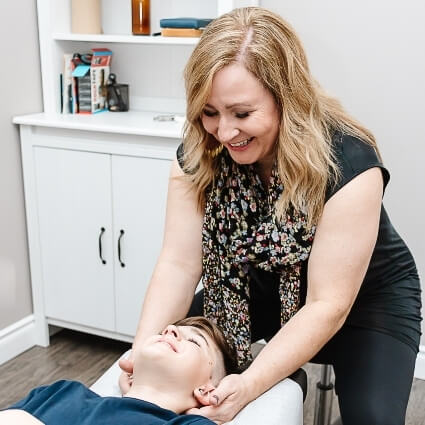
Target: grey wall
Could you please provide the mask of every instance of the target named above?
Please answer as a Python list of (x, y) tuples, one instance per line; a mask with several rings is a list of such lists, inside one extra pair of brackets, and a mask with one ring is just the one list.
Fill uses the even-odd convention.
[[(425, 2), (418, 0), (358, 0), (354, 2), (337, 0), (286, 0), (282, 2), (275, 0), (262, 0), (260, 5), (278, 13), (290, 22), (302, 40), (308, 54), (312, 71), (317, 80), (332, 94), (341, 100), (349, 112), (361, 121), (374, 132), (386, 165), (391, 173), (391, 180), (385, 195), (384, 202), (394, 224), (411, 249), (415, 257), (421, 278), (425, 280), (425, 251), (423, 218), (425, 214), (425, 162), (425, 48)], [(425, 334), (421, 342), (425, 345)]]
[(36, 7), (34, 0), (24, 0), (19, 2), (5, 1), (0, 2), (0, 14), (1, 18), (0, 39), (1, 64), (0, 69), (1, 92), (0, 97), (0, 259), (0, 330), (32, 313), (32, 306), (24, 205), (18, 129), (11, 121), (13, 116), (28, 113), (42, 111), (41, 85)]

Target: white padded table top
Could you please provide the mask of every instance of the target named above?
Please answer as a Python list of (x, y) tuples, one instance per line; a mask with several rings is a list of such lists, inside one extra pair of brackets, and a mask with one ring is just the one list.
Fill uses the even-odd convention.
[[(228, 425), (256, 425), (260, 424), (275, 425), (303, 425), (303, 395), (301, 387), (295, 382), (289, 379), (285, 379), (277, 384), (241, 410), (238, 414)], [(118, 382), (120, 371), (117, 360), (91, 387), (92, 390), (102, 396), (121, 396)], [(125, 352), (122, 357), (127, 356)]]

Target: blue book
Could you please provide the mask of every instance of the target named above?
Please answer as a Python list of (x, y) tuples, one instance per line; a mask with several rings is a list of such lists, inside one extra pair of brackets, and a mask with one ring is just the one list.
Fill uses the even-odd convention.
[(160, 28), (184, 28), (197, 29), (206, 27), (213, 19), (203, 19), (187, 17), (183, 17), (179, 18), (168, 18), (160, 20)]

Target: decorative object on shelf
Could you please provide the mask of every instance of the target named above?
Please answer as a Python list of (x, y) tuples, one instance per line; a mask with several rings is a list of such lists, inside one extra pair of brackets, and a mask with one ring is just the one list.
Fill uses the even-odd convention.
[(165, 37), (200, 37), (202, 34), (202, 30), (198, 29), (184, 28), (162, 28), (161, 31), (161, 35)]
[(71, 33), (94, 34), (102, 34), (101, 19), (101, 0), (72, 0), (71, 9)]
[(129, 84), (118, 84), (116, 78), (116, 74), (110, 72), (107, 85), (108, 95), (108, 107), (109, 111), (116, 112), (125, 112), (129, 110)]
[(155, 121), (164, 122), (168, 122), (172, 121), (182, 123), (185, 121), (185, 115), (177, 114), (161, 114), (153, 117), (154, 122)]
[(150, 0), (132, 0), (132, 31), (134, 35), (150, 35)]
[(73, 55), (72, 61), (74, 65), (74, 69), (72, 75), (76, 81), (75, 87), (76, 91), (76, 98), (78, 107), (77, 110), (78, 113), (91, 113), (92, 108), (91, 93), (91, 75), (90, 68), (92, 57), (90, 54), (84, 55), (79, 54), (78, 52)]
[(200, 37), (204, 28), (213, 20), (211, 19), (204, 19), (183, 17), (181, 18), (168, 18), (160, 20), (161, 35), (167, 37)]
[(73, 53), (75, 54), (64, 54), (64, 68), (61, 93), (63, 97), (60, 101), (63, 105), (62, 113), (79, 114), (91, 114), (101, 112), (107, 110), (107, 89), (106, 82), (109, 76), (112, 53), (109, 49), (101, 48), (93, 48), (91, 53), (85, 54)]

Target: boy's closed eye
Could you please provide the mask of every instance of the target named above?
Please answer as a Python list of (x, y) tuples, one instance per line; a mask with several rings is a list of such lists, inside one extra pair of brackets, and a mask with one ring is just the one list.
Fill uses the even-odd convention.
[(199, 347), (200, 349), (201, 345), (201, 344), (193, 338), (191, 337), (187, 339), (189, 340), (188, 341), (192, 342), (193, 343)]

